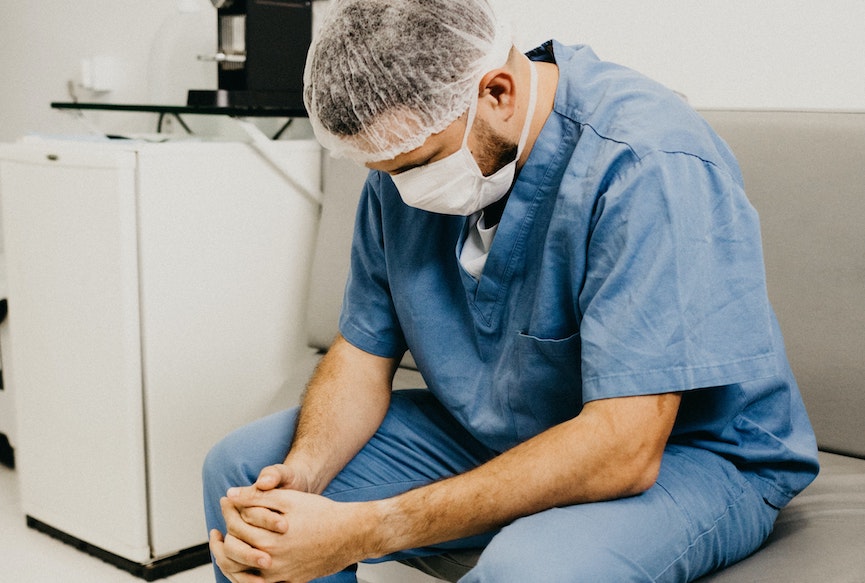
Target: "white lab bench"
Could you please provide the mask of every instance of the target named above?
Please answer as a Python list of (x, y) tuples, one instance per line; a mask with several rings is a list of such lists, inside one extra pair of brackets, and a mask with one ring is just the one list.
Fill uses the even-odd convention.
[(255, 145), (243, 142), (191, 141), (152, 143), (136, 140), (85, 141), (73, 139), (33, 138), (0, 147), (0, 177), (9, 297), (8, 335), (3, 344), (4, 376), (17, 406), (16, 459), (24, 508), (29, 524), (115, 563), (148, 580), (208, 560), (199, 471), (208, 448), (230, 430), (268, 412), (273, 401), (290, 402), (304, 382), (293, 377), (291, 364), (305, 348), (304, 323), (309, 270), (320, 208), (315, 198), (320, 189), (320, 147), (312, 140), (288, 140)]

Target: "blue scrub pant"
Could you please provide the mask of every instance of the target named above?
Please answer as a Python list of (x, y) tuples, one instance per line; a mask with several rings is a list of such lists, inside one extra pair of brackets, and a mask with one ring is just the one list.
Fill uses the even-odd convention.
[[(391, 560), (437, 554), (457, 548), (485, 548), (477, 566), (460, 581), (466, 583), (677, 582), (688, 581), (746, 557), (759, 547), (771, 531), (778, 511), (765, 503), (760, 495), (731, 463), (708, 451), (672, 444), (666, 449), (657, 483), (645, 493), (631, 498), (552, 509), (517, 520), (499, 531), (428, 548), (408, 550), (382, 559)], [(473, 468), (496, 455), (466, 432), (426, 390), (395, 391), (389, 412), (376, 435), (331, 483), (324, 494), (337, 501), (360, 501), (385, 498)], [(252, 484), (263, 467), (282, 462), (293, 438), (297, 409), (274, 414), (231, 433), (210, 451), (203, 470), (207, 527), (225, 531), (218, 501), (230, 487)], [(354, 568), (317, 581), (331, 583), (356, 583)], [(227, 581), (216, 568), (217, 581)]]

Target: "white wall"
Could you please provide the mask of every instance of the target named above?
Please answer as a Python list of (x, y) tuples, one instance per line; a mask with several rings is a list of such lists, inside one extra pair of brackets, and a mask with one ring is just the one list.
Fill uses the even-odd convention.
[[(841, 108), (865, 109), (865, 3), (861, 0), (676, 0), (542, 0), (493, 0), (504, 18), (513, 22), (518, 45), (527, 49), (553, 36), (566, 43), (589, 43), (601, 57), (631, 66), (682, 92), (698, 107)], [(115, 61), (111, 93), (95, 95), (79, 89), (81, 100), (183, 103), (187, 89), (215, 87), (215, 66), (197, 61), (195, 55), (215, 48), (215, 12), (208, 0), (40, 0), (36, 1), (0, 0), (0, 40), (0, 141), (10, 141), (27, 132), (81, 131), (82, 127), (68, 115), (50, 110), (49, 102), (68, 100), (67, 81), (80, 81), (82, 58), (109, 56)], [(86, 118), (110, 131), (153, 131), (153, 117), (90, 112)], [(324, 10), (329, 0), (318, 0), (317, 11)], [(199, 11), (180, 13), (179, 4)]]

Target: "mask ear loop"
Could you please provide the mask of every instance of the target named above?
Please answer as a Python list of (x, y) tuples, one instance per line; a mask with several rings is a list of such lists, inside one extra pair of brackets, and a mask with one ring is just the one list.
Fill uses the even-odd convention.
[(478, 98), (474, 97), (472, 100), (469, 107), (467, 121), (463, 139), (461, 145), (461, 149), (466, 149), (470, 132), (472, 128), (474, 121), (476, 117), (478, 105)]
[(538, 75), (535, 63), (529, 60), (530, 68), (530, 95), (526, 117), (520, 138), (518, 144), (516, 158), (519, 159), (527, 142), (538, 98)]

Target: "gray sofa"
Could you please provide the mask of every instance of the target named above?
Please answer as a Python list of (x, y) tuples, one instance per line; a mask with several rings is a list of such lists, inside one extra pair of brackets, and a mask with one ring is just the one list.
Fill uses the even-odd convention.
[[(717, 111), (700, 112), (731, 146), (741, 164), (749, 196), (761, 216), (770, 297), (778, 315), (790, 357), (818, 437), (822, 469), (815, 482), (782, 511), (773, 534), (761, 550), (741, 563), (701, 579), (702, 583), (763, 582), (791, 583), (824, 581), (832, 583), (865, 582), (865, 300), (865, 112)], [(325, 199), (310, 289), (309, 334), (311, 345), (324, 350), (335, 335), (348, 261), (355, 205), (366, 172), (347, 163), (325, 160)], [(474, 562), (478, 554), (468, 552), (414, 561), (411, 565), (446, 581), (456, 581)], [(409, 357), (396, 377), (396, 387), (424, 386)]]

